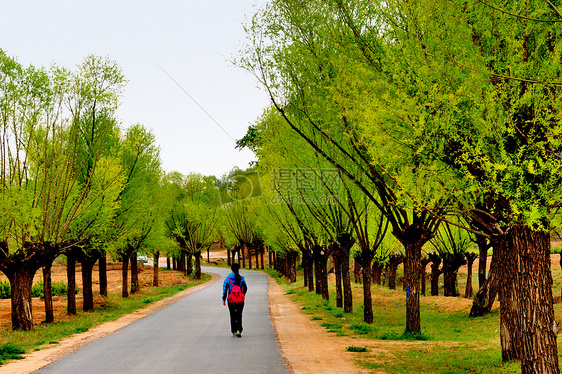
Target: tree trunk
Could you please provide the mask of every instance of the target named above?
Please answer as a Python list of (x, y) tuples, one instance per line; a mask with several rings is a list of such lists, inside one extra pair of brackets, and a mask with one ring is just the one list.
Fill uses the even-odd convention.
[[(399, 265), (404, 259), (404, 257), (400, 255), (392, 254), (389, 256), (388, 271), (388, 283), (389, 289), (396, 289), (396, 279), (397, 269)], [(417, 278), (419, 279), (419, 274)]]
[(468, 253), (465, 254), (467, 261), (467, 279), (464, 298), (471, 298), (473, 294), (472, 279), (472, 269), (475, 258), (476, 259), (475, 254), (466, 252)]
[(314, 262), (310, 253), (308, 253), (308, 275), (309, 279), (308, 282), (308, 286), (309, 292), (313, 292), (314, 291), (315, 281), (315, 266)]
[(123, 255), (122, 256), (122, 296), (123, 298), (127, 298), (129, 294), (128, 293), (128, 276), (129, 256), (125, 254)]
[(518, 261), (517, 249), (512, 246), (508, 238), (504, 237), (497, 237), (493, 239), (494, 257), (497, 256), (501, 279), (499, 281), (500, 319), (500, 335), (502, 351), (502, 359), (506, 362), (520, 359), (520, 332), (516, 293), (517, 271), (515, 262)]
[(227, 264), (230, 268), (231, 264), (231, 249), (227, 247)]
[(431, 287), (431, 296), (439, 296), (439, 277), (441, 274), (439, 267), (442, 261), (442, 259), (436, 253), (432, 253), (428, 255), (431, 261), (431, 266), (430, 264), (431, 272), (431, 279), (430, 283)]
[(93, 286), (92, 281), (93, 271), (93, 267), (97, 259), (92, 260), (84, 254), (81, 263), (82, 282), (83, 290), (83, 311), (85, 312), (94, 310), (93, 295)]
[(50, 323), (54, 322), (54, 315), (52, 295), (51, 276), (51, 272), (52, 262), (47, 262), (43, 268), (43, 287), (45, 310), (45, 323)]
[(169, 270), (171, 269), (171, 261), (170, 256), (166, 256), (166, 269)]
[(409, 241), (404, 244), (405, 248), (405, 258), (404, 263), (405, 279), (409, 290), (406, 302), (406, 332), (416, 334), (421, 334), (420, 307), (420, 286), (421, 252), (423, 241), (417, 241)]
[(261, 268), (263, 270), (265, 269), (264, 256), (264, 250), (262, 247), (260, 251)]
[(373, 323), (373, 312), (372, 301), (370, 273), (370, 267), (367, 261), (362, 265), (363, 279), (363, 285), (364, 313), (364, 321), (369, 324)]
[(430, 259), (427, 257), (423, 257), (421, 261), (421, 294), (425, 296), (426, 294), (426, 283), (427, 273), (426, 269), (428, 264), (430, 263)]
[(550, 266), (550, 239), (547, 231), (534, 231), (528, 226), (521, 225), (514, 226), (510, 234), (515, 252), (519, 255), (519, 259), (516, 263), (517, 277), (516, 289), (519, 312), (518, 316), (521, 336), (521, 366), (522, 374), (539, 373), (559, 373), (557, 342), (557, 328), (553, 310), (552, 281)]
[(290, 252), (289, 259), (290, 259), (289, 264), (290, 262), (289, 273), (289, 279), (291, 283), (296, 282), (297, 278), (296, 263), (297, 265), (298, 253), (296, 252)]
[(349, 251), (345, 250), (344, 253), (341, 253), (341, 267), (343, 284), (344, 300), (344, 313), (353, 313), (353, 298), (351, 285), (351, 281), (349, 261)]
[(187, 276), (192, 276), (193, 272), (193, 268), (192, 264), (193, 256), (191, 253), (187, 253), (185, 257), (186, 272), (183, 274), (187, 274)]
[(136, 251), (131, 254), (130, 259), (131, 257), (131, 294), (132, 294), (136, 293), (139, 289), (138, 266), (137, 253)]
[(443, 264), (442, 271), (444, 275), (444, 296), (456, 297), (461, 296), (458, 287), (458, 269), (466, 263), (465, 257), (464, 253), (445, 253), (441, 256), (443, 260)]
[(325, 300), (329, 300), (329, 292), (328, 283), (327, 268), (328, 256), (325, 254), (323, 254), (318, 257), (320, 257), (318, 262), (319, 266), (319, 272), (322, 298)]
[(302, 251), (302, 258), (303, 278), (303, 287), (307, 288), (309, 286), (308, 283), (308, 258), (305, 253), (306, 252)]
[(360, 284), (362, 283), (362, 278), (363, 280), (362, 273), (362, 266), (359, 259), (356, 257), (354, 257), (354, 277), (355, 283)]
[(177, 261), (176, 256), (173, 256), (172, 259), (172, 268), (173, 270), (177, 270)]
[(152, 282), (154, 287), (158, 287), (159, 285), (159, 261), (160, 253), (159, 251), (155, 251), (153, 255), (153, 260), (154, 264), (153, 269), (153, 282)]
[(21, 264), (18, 269), (10, 273), (6, 274), (10, 282), (11, 290), (11, 310), (12, 330), (19, 330), (28, 331), (33, 328), (32, 301), (31, 291), (33, 278), (37, 270), (25, 264)]
[(67, 315), (76, 315), (76, 257), (74, 249), (70, 249), (67, 253), (67, 280), (68, 284), (67, 293)]
[(380, 286), (381, 284), (381, 279), (383, 268), (382, 264), (376, 259), (372, 262), (372, 275), (373, 283)]
[(398, 264), (389, 264), (388, 268), (387, 266), (388, 272), (388, 285), (389, 289), (394, 290), (396, 289), (396, 277)]
[(315, 289), (316, 294), (321, 295), (322, 295), (322, 283), (321, 279), (322, 279), (320, 262), (321, 253), (320, 255), (321, 249), (318, 245), (313, 248), (313, 261), (314, 265), (315, 281)]
[(99, 260), (98, 265), (99, 263), (99, 270), (100, 294), (101, 296), (106, 297), (108, 296), (107, 291), (107, 256), (105, 250), (101, 253)]
[(487, 278), (486, 276), (487, 260), (487, 254), (490, 247), (488, 243), (486, 238), (481, 236), (476, 236), (476, 240), (479, 250), (478, 276), (479, 282), (479, 288), (482, 288)]
[(186, 258), (186, 252), (182, 247), (181, 251), (179, 265), (178, 263), (179, 270), (183, 273), (181, 274), (187, 275)]
[(314, 268), (313, 259), (311, 253), (307, 250), (302, 250), (302, 261), (304, 272), (304, 277), (305, 287), (308, 287), (308, 291), (310, 292), (314, 291)]
[(199, 251), (193, 255), (195, 258), (195, 265), (196, 279), (201, 280), (201, 252)]
[(444, 272), (444, 296), (451, 297), (457, 297), (460, 295), (459, 292), (457, 285), (458, 285), (457, 278), (458, 280), (458, 269), (453, 269), (455, 270), (451, 270)]
[(334, 264), (334, 269), (336, 285), (336, 306), (343, 309), (343, 303), (342, 274), (342, 270), (340, 260), (341, 255), (337, 249), (332, 251), (333, 252), (332, 257)]
[(498, 292), (497, 260), (497, 256), (493, 256), (490, 265), (490, 269), (488, 277), (476, 294), (473, 300), (473, 304), (470, 313), (470, 317), (477, 317), (484, 316), (490, 313), (492, 306)]

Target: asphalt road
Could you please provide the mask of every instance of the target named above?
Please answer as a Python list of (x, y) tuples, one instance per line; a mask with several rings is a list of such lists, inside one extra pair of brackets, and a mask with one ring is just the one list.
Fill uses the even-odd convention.
[(220, 275), (221, 279), (209, 286), (153, 314), (135, 322), (112, 334), (98, 340), (36, 372), (44, 374), (51, 373), (109, 374), (114, 373), (259, 373), (267, 374), (289, 373), (286, 364), (280, 353), (269, 315), (269, 307), (267, 294), (268, 282), (266, 275), (256, 272), (241, 272), (245, 277), (249, 288), (243, 315), (244, 332), (242, 338), (233, 337), (230, 331), (228, 308), (222, 305), (222, 286), (227, 269), (207, 267), (203, 271)]

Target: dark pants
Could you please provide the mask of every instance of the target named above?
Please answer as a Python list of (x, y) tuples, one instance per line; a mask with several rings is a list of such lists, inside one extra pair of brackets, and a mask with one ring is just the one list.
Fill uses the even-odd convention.
[(230, 302), (228, 302), (228, 306), (230, 314), (231, 330), (232, 333), (236, 333), (238, 330), (240, 333), (243, 331), (242, 322), (242, 313), (244, 306), (244, 302), (235, 304)]

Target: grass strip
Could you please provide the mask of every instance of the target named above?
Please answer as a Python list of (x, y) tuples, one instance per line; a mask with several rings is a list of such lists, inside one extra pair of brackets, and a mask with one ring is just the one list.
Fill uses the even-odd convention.
[[(425, 296), (421, 296), (421, 316), (422, 330), (421, 334), (410, 334), (405, 332), (405, 293), (401, 290), (392, 290), (378, 286), (372, 286), (374, 322), (369, 324), (363, 322), (363, 300), (362, 285), (352, 282), (354, 313), (344, 313), (343, 309), (336, 306), (335, 293), (331, 293), (329, 302), (304, 287), (301, 273), (297, 282), (290, 284), (275, 271), (269, 270), (266, 272), (273, 276), (293, 301), (300, 305), (303, 313), (335, 335), (361, 339), (361, 345), (346, 350), (354, 352), (363, 350), (364, 339), (373, 341), (365, 347), (366, 352), (357, 353), (356, 362), (361, 367), (378, 372), (382, 371), (390, 373), (470, 373), (493, 374), (520, 373), (520, 363), (503, 363), (501, 357), (501, 349), (499, 337), (499, 312), (495, 310), (487, 316), (478, 318), (468, 317), (470, 304), (466, 299)], [(335, 285), (330, 284), (330, 291), (335, 290)]]

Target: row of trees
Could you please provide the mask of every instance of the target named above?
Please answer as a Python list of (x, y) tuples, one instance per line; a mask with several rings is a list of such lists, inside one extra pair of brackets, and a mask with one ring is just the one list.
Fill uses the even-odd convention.
[[(64, 253), (67, 257), (70, 290), (74, 290), (76, 260), (81, 262), (84, 288), (84, 310), (93, 309), (92, 267), (99, 258), (101, 268), (105, 267), (106, 251), (124, 259), (144, 247), (151, 247), (160, 241), (156, 221), (159, 194), (157, 192), (162, 175), (158, 148), (153, 135), (139, 123), (122, 130), (115, 114), (126, 80), (119, 66), (107, 57), (87, 56), (74, 72), (53, 64), (49, 69), (23, 65), (0, 50), (0, 115), (2, 128), (0, 138), (0, 204), (3, 212), (0, 218), (0, 269), (9, 279), (12, 291), (12, 329), (30, 330), (33, 324), (31, 309), (31, 283), (38, 269), (43, 267), (47, 323), (53, 320), (52, 301), (50, 295), (50, 269), (55, 258)], [(69, 292), (68, 311), (72, 315), (76, 309), (74, 292)], [(107, 278), (101, 277), (101, 294), (107, 294)]]
[[(326, 257), (336, 253), (336, 276), (348, 260), (349, 249), (356, 243), (360, 248), (360, 263), (366, 278), (386, 230), (404, 247), (405, 278), (409, 296), (406, 303), (406, 332), (421, 333), (419, 297), (423, 247), (437, 235), (444, 221), (477, 235), (482, 252), (490, 244), (494, 251), (490, 274), (494, 277), (501, 304), (501, 335), (503, 360), (520, 360), (523, 373), (554, 373), (559, 371), (550, 271), (550, 231), (556, 229), (560, 199), (560, 84), (561, 78), (559, 38), (562, 18), (557, 1), (508, 2), (403, 1), (323, 0), (304, 2), (273, 0), (255, 14), (247, 28), (249, 40), (237, 64), (253, 73), (270, 96), (271, 106), (241, 141), (256, 151), (262, 173), (272, 177), (272, 196), (280, 203), (269, 208), (278, 225), (265, 229), (267, 241), (302, 253), (306, 279), (310, 279), (309, 255), (316, 261), (317, 291), (326, 292), (323, 282)], [(341, 183), (334, 187), (323, 169), (337, 169)], [(337, 204), (316, 204), (321, 195), (336, 199)], [(491, 284), (475, 300), (489, 300)], [(345, 305), (347, 275), (344, 268), (342, 275)], [(316, 188), (306, 185), (308, 177), (314, 177)], [(281, 187), (286, 182), (293, 183), (288, 192)], [(364, 282), (366, 296), (370, 282)]]
[[(194, 174), (185, 176), (175, 172), (166, 174), (162, 171), (159, 149), (153, 134), (139, 123), (122, 129), (115, 114), (126, 82), (124, 75), (115, 61), (105, 57), (87, 56), (74, 72), (53, 64), (49, 69), (23, 65), (0, 50), (0, 212), (0, 269), (9, 279), (11, 286), (12, 329), (29, 330), (33, 326), (31, 287), (34, 275), (43, 267), (45, 291), (46, 322), (53, 322), (50, 274), (52, 263), (60, 255), (66, 256), (69, 289), (67, 310), (69, 314), (76, 314), (75, 284), (76, 264), (81, 264), (84, 301), (82, 308), (86, 311), (94, 309), (92, 282), (93, 266), (99, 261), (101, 296), (107, 296), (106, 258), (110, 257), (121, 261), (123, 265), (122, 297), (138, 291), (137, 253), (151, 255), (157, 264), (161, 253), (176, 259), (185, 273), (192, 272), (191, 257), (195, 257), (196, 277), (201, 278), (200, 257), (202, 249), (223, 235), (216, 221), (220, 199), (218, 178)], [(155, 266), (154, 285), (158, 282), (158, 266)]]

